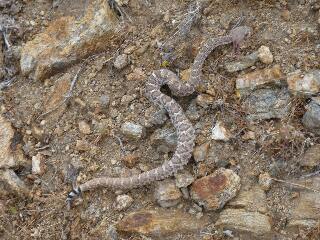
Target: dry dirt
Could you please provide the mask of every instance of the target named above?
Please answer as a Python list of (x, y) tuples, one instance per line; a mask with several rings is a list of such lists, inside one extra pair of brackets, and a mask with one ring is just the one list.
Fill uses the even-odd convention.
[[(158, 206), (153, 196), (153, 185), (131, 190), (130, 194), (135, 201), (127, 210), (117, 211), (113, 206), (116, 194), (107, 190), (95, 190), (84, 194), (82, 203), (73, 207), (69, 213), (65, 206), (65, 199), (72, 186), (64, 177), (66, 166), (70, 162), (80, 168), (79, 182), (83, 182), (97, 176), (118, 176), (142, 169), (151, 169), (163, 162), (168, 156), (157, 153), (157, 149), (150, 145), (150, 135), (156, 128), (149, 129), (146, 136), (138, 141), (128, 140), (121, 135), (120, 126), (127, 121), (144, 124), (145, 113), (152, 105), (142, 94), (146, 78), (128, 81), (126, 77), (133, 69), (142, 68), (145, 75), (160, 67), (162, 60), (155, 40), (163, 41), (175, 32), (176, 25), (187, 11), (190, 1), (174, 0), (155, 1), (151, 0), (130, 0), (127, 6), (122, 7), (132, 20), (124, 19), (127, 31), (114, 41), (106, 43), (108, 49), (85, 65), (73, 93), (70, 103), (45, 116), (41, 116), (45, 111), (45, 104), (57, 96), (51, 94), (57, 86), (57, 81), (65, 72), (74, 77), (81, 64), (77, 64), (43, 81), (37, 81), (21, 76), (17, 71), (13, 85), (1, 91), (2, 113), (13, 125), (21, 135), (24, 143), (28, 148), (28, 158), (40, 151), (47, 153), (45, 174), (39, 177), (31, 174), (31, 164), (14, 170), (32, 191), (31, 197), (23, 199), (12, 195), (1, 197), (3, 212), (0, 221), (2, 239), (107, 239), (107, 228), (129, 213), (139, 209), (152, 209)], [(240, 100), (235, 93), (235, 83), (238, 73), (227, 73), (223, 67), (224, 62), (235, 60), (231, 45), (220, 48), (209, 56), (203, 70), (204, 78), (215, 99), (222, 99), (224, 104), (217, 108), (207, 108), (201, 117), (197, 137), (197, 146), (209, 140), (213, 121), (222, 120), (234, 137), (227, 143), (218, 143), (224, 151), (219, 154), (224, 166), (238, 170), (243, 186), (256, 183), (260, 173), (269, 172), (274, 178), (290, 180), (313, 171), (299, 166), (298, 160), (310, 144), (320, 143), (319, 137), (307, 131), (300, 122), (307, 99), (293, 97), (289, 116), (280, 120), (274, 119), (248, 123)], [(315, 36), (307, 31), (290, 36), (293, 30), (304, 26), (317, 27), (318, 13), (312, 9), (316, 1), (284, 1), (210, 1), (207, 8), (184, 41), (173, 48), (176, 59), (168, 65), (170, 69), (182, 71), (190, 66), (203, 38), (226, 34), (243, 14), (245, 24), (253, 28), (253, 34), (242, 46), (240, 55), (254, 52), (262, 45), (268, 46), (285, 74), (298, 69), (304, 71), (319, 68), (319, 52), (315, 47), (319, 42), (319, 35)], [(20, 25), (20, 29), (11, 33), (10, 40), (13, 45), (20, 46), (44, 30), (50, 21), (66, 15), (81, 16), (88, 1), (55, 1), (56, 7), (52, 9), (52, 1), (41, 0), (33, 1), (10, 1), (22, 9), (17, 11), (11, 7), (0, 8), (0, 12), (12, 16)], [(267, 194), (268, 209), (273, 219), (272, 227), (275, 233), (281, 233), (285, 226), (293, 194), (289, 186), (277, 182)], [(114, 58), (130, 46), (135, 46), (130, 56), (130, 66), (121, 71), (113, 67)], [(139, 162), (132, 171), (123, 164), (124, 155), (139, 154)], [(80, 152), (75, 149), (75, 142), (82, 138), (94, 145), (90, 151)], [(85, 135), (79, 132), (78, 123), (83, 120), (90, 124), (93, 134)], [(99, 100), (102, 95), (110, 96), (110, 106), (104, 110), (99, 107)], [(241, 136), (250, 129), (255, 132), (255, 141), (245, 141)], [(177, 99), (185, 109), (197, 95)], [(35, 126), (45, 130), (38, 139), (30, 132)], [(317, 239), (319, 231), (305, 232), (304, 239)], [(191, 160), (187, 168), (192, 172), (199, 166)], [(191, 199), (183, 201), (181, 207), (187, 209), (192, 203)], [(120, 237), (127, 239), (147, 239), (141, 235)], [(124, 95), (135, 96), (130, 102), (120, 101)], [(207, 173), (213, 172), (217, 166), (207, 163)], [(172, 239), (192, 238), (180, 233)], [(9, 63), (19, 70), (19, 60)], [(302, 239), (299, 235), (289, 235), (287, 239)], [(124, 153), (115, 135), (121, 137)], [(258, 63), (255, 68), (265, 68), (264, 64)], [(61, 90), (69, 87), (62, 83)], [(204, 215), (215, 215), (205, 211)], [(211, 239), (204, 235), (202, 239)], [(243, 72), (253, 71), (248, 69)]]

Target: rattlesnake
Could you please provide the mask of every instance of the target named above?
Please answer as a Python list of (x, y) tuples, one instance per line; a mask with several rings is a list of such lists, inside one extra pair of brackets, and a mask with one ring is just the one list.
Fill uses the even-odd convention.
[(212, 51), (218, 46), (233, 43), (234, 49), (237, 50), (241, 42), (251, 34), (251, 27), (241, 26), (231, 30), (229, 35), (215, 38), (207, 40), (201, 48), (195, 59), (191, 69), (190, 78), (188, 82), (184, 83), (180, 81), (177, 75), (170, 70), (164, 69), (154, 71), (150, 76), (146, 84), (146, 95), (151, 102), (165, 109), (168, 113), (177, 133), (178, 139), (176, 151), (170, 160), (158, 167), (149, 171), (131, 177), (119, 178), (113, 178), (105, 177), (95, 178), (84, 183), (79, 186), (73, 188), (72, 192), (68, 193), (67, 202), (69, 207), (73, 199), (85, 191), (94, 189), (98, 187), (104, 187), (118, 189), (128, 189), (148, 184), (153, 181), (167, 178), (183, 168), (188, 162), (191, 157), (194, 145), (195, 136), (195, 132), (192, 125), (185, 115), (183, 110), (175, 100), (164, 94), (160, 90), (161, 86), (167, 84), (170, 88), (173, 94), (177, 96), (186, 96), (191, 94), (195, 91), (195, 87), (199, 85), (201, 81), (201, 76), (202, 66), (205, 60)]

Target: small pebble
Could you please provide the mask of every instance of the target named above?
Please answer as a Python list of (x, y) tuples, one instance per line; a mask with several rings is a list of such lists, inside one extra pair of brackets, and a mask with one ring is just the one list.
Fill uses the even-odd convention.
[(267, 64), (271, 64), (273, 61), (273, 56), (269, 48), (270, 47), (265, 46), (261, 46), (258, 50), (258, 54), (259, 60), (263, 63)]
[(91, 147), (89, 143), (85, 140), (76, 140), (76, 144), (75, 149), (78, 151), (89, 151)]
[(91, 134), (91, 130), (90, 126), (87, 122), (83, 121), (80, 121), (78, 124), (80, 132), (87, 135), (90, 134)]
[(118, 69), (119, 70), (120, 70), (126, 67), (128, 64), (129, 63), (127, 54), (122, 54), (118, 56), (117, 56), (114, 62), (114, 67)]
[(273, 182), (271, 177), (270, 177), (269, 173), (265, 172), (267, 173), (263, 173), (259, 175), (259, 185), (260, 185), (262, 189), (266, 191), (270, 189), (272, 182)]
[(145, 79), (146, 77), (145, 73), (144, 72), (141, 68), (135, 68), (130, 74), (126, 75), (126, 79), (129, 81), (141, 81)]
[(124, 194), (122, 195), (118, 195), (116, 198), (115, 204), (114, 207), (119, 211), (125, 210), (126, 209), (130, 207), (134, 200), (133, 199), (131, 196)]

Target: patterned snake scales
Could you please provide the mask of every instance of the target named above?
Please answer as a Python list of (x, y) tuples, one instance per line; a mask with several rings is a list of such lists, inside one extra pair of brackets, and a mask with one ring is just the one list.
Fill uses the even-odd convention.
[(166, 109), (176, 130), (178, 138), (177, 148), (171, 160), (167, 161), (160, 166), (151, 170), (131, 177), (119, 178), (101, 177), (90, 180), (74, 188), (68, 195), (66, 200), (69, 207), (74, 198), (80, 195), (82, 192), (100, 187), (119, 189), (129, 189), (148, 184), (156, 180), (161, 180), (171, 176), (186, 165), (191, 157), (194, 145), (195, 136), (195, 132), (192, 125), (185, 115), (183, 110), (175, 100), (164, 94), (160, 91), (161, 86), (167, 84), (170, 88), (173, 94), (179, 96), (186, 96), (192, 94), (200, 83), (202, 67), (205, 60), (214, 49), (221, 45), (233, 43), (234, 49), (237, 50), (241, 42), (251, 34), (251, 27), (241, 26), (231, 30), (229, 35), (215, 38), (207, 40), (201, 48), (193, 63), (189, 81), (185, 83), (179, 80), (178, 76), (170, 70), (164, 69), (154, 71), (150, 76), (146, 84), (146, 95), (151, 102)]

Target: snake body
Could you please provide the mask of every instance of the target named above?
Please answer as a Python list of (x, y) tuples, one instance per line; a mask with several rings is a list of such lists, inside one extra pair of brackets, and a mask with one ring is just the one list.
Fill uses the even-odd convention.
[(162, 69), (154, 71), (147, 80), (145, 93), (147, 98), (153, 103), (165, 109), (168, 113), (172, 123), (176, 130), (178, 138), (177, 147), (172, 158), (156, 168), (131, 177), (118, 178), (102, 177), (92, 179), (76, 187), (68, 194), (67, 201), (69, 205), (75, 197), (79, 196), (82, 192), (100, 187), (119, 189), (130, 189), (136, 187), (145, 185), (157, 180), (161, 180), (173, 175), (179, 170), (183, 169), (191, 157), (194, 145), (195, 136), (195, 132), (191, 123), (185, 115), (183, 110), (175, 100), (161, 92), (160, 89), (163, 85), (168, 85), (174, 95), (179, 96), (186, 96), (191, 94), (195, 91), (195, 87), (201, 83), (201, 74), (203, 63), (212, 51), (219, 46), (231, 43), (233, 43), (235, 48), (238, 48), (240, 43), (250, 34), (251, 28), (243, 26), (232, 29), (228, 35), (207, 40), (200, 49), (191, 68), (190, 79), (185, 83), (179, 80), (178, 76), (170, 70)]

